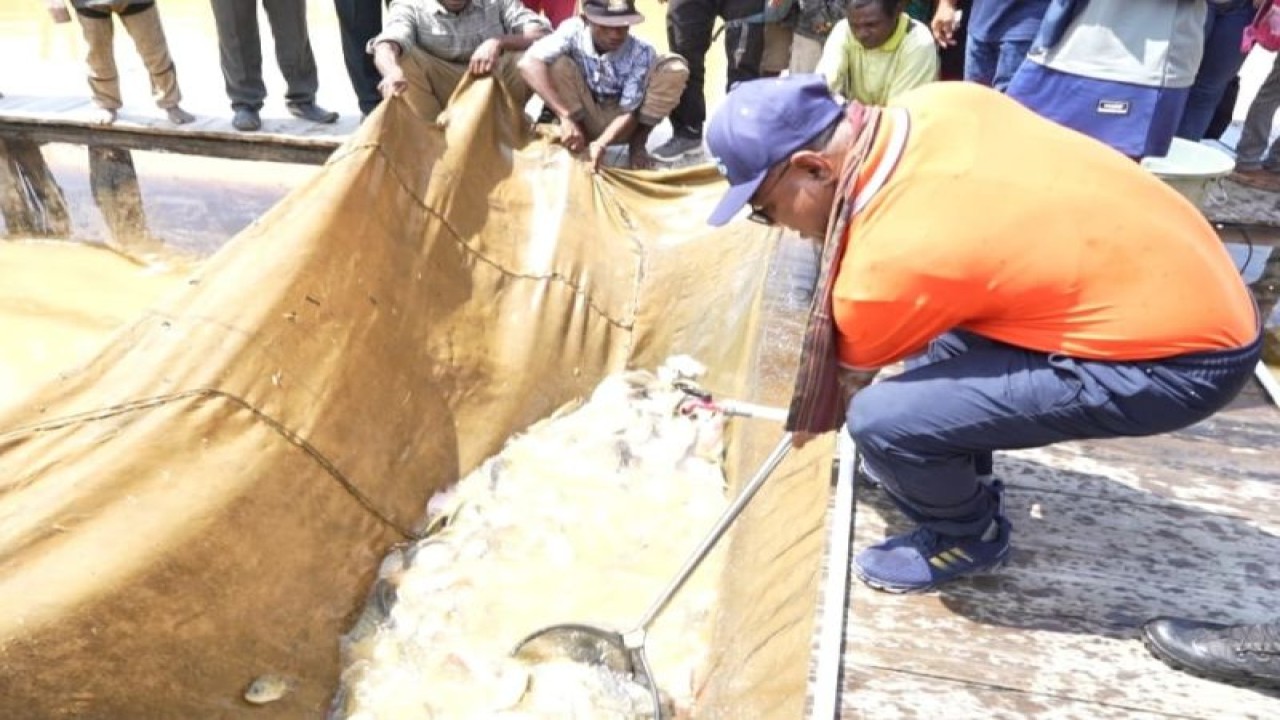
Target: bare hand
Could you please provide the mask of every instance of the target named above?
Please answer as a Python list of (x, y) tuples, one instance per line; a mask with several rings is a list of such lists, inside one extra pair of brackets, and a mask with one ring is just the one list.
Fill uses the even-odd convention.
[(560, 121), (560, 139), (562, 144), (572, 153), (578, 153), (583, 151), (586, 146), (586, 140), (584, 132), (576, 121), (566, 117), (562, 117)]
[(486, 76), (492, 72), (502, 53), (501, 42), (495, 38), (490, 38), (479, 45), (470, 58), (469, 67), (470, 73), (477, 76)]
[(597, 173), (601, 170), (604, 159), (607, 153), (607, 146), (601, 143), (596, 142), (590, 144), (588, 148), (588, 157), (592, 172)]
[(939, 4), (931, 23), (931, 30), (938, 45), (945, 48), (955, 45), (955, 40), (954, 36), (957, 23), (957, 12), (954, 6), (945, 2)]
[(408, 88), (408, 83), (401, 68), (397, 67), (395, 69), (384, 75), (378, 85), (378, 89), (384, 99), (388, 99), (392, 97), (402, 95)]

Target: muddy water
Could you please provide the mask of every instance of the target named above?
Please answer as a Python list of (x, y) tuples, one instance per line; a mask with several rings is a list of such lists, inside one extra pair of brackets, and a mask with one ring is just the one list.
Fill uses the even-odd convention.
[(104, 249), (75, 243), (11, 241), (0, 243), (0, 334), (5, 350), (0, 367), (0, 409), (18, 403), (41, 384), (54, 378), (57, 373), (90, 359), (116, 329), (131, 320), (164, 294), (180, 286), (182, 274), (176, 269), (140, 266)]
[[(183, 256), (201, 258), (209, 256), (236, 234), (259, 218), (290, 191), (320, 171), (320, 166), (244, 161), (168, 155), (163, 153), (135, 152), (133, 156), (142, 195), (147, 228), (151, 235)], [(71, 218), (73, 239), (98, 243), (108, 242), (109, 234), (101, 212), (94, 203), (88, 179), (87, 152), (83, 147), (54, 144), (44, 146), (44, 156), (64, 193)]]

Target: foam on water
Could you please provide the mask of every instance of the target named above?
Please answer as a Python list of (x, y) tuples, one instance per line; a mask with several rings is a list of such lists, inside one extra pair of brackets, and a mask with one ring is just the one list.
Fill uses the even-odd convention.
[[(560, 622), (583, 622), (622, 630), (633, 625), (724, 508), (722, 417), (705, 411), (681, 413), (686, 396), (671, 385), (673, 379), (702, 371), (686, 359), (670, 362), (660, 373), (630, 372), (607, 378), (584, 405), (563, 410), (511, 440), (501, 452), (429, 504), (426, 539), (392, 552), (384, 561), (362, 618), (344, 639), (344, 673), (333, 716), (347, 718), (640, 718), (651, 716), (652, 704), (645, 688), (604, 668), (561, 661), (529, 665), (508, 656), (517, 642), (532, 631)], [(707, 650), (721, 560), (713, 553), (653, 626), (647, 645), (657, 683), (678, 712), (689, 709)]]

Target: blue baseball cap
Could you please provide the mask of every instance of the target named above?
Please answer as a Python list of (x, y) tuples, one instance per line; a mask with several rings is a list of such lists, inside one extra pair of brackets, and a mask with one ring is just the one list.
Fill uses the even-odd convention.
[(805, 74), (748, 81), (735, 85), (708, 124), (707, 145), (720, 170), (729, 181), (730, 187), (708, 219), (709, 225), (718, 226), (726, 224), (749, 202), (770, 168), (810, 142), (839, 118), (845, 107), (833, 97), (821, 75)]

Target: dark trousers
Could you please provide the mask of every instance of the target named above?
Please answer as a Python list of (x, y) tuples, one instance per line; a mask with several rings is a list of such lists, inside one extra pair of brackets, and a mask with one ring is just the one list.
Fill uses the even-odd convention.
[(970, 37), (966, 39), (965, 52), (964, 79), (986, 85), (1002, 92), (1005, 91), (1018, 67), (1023, 63), (1032, 44), (1032, 40), (992, 41), (980, 41)]
[(974, 465), (989, 464), (991, 451), (1038, 447), (1069, 440), (1151, 435), (1176, 430), (1207, 418), (1232, 400), (1251, 376), (1261, 352), (1261, 337), (1245, 348), (1137, 362), (1094, 361), (1021, 349), (963, 332), (951, 332), (932, 342), (925, 360), (900, 375), (861, 390), (852, 401), (846, 422), (860, 450), (865, 469), (910, 518), (944, 535), (978, 535), (989, 525), (997, 510), (995, 496), (978, 482)]
[(334, 0), (342, 41), (342, 47), (346, 68), (362, 114), (369, 114), (382, 99), (378, 87), (381, 77), (373, 61), (372, 55), (365, 50), (368, 42), (382, 30), (383, 0)]
[(716, 18), (723, 18), (727, 23), (724, 33), (725, 50), (727, 58), (727, 86), (732, 87), (734, 83), (759, 77), (764, 45), (764, 25), (759, 23), (732, 22), (762, 12), (763, 4), (758, 0), (669, 0), (666, 21), (669, 50), (685, 58), (689, 67), (688, 81), (678, 104), (670, 116), (674, 133), (686, 137), (700, 138), (707, 113), (704, 93), (705, 57), (712, 42)]
[(1234, 0), (1231, 4), (1223, 6), (1210, 4), (1206, 17), (1202, 60), (1187, 99), (1186, 106), (1176, 133), (1178, 137), (1198, 141), (1205, 137), (1219, 103), (1232, 79), (1236, 77), (1246, 57), (1240, 50), (1243, 32), (1253, 19), (1255, 11), (1250, 0)]
[[(260, 110), (267, 95), (262, 76), (262, 56), (257, 14), (257, 0), (211, 0), (219, 42), (222, 70), (228, 96), (234, 109), (247, 108)], [(286, 101), (291, 104), (305, 104), (314, 102), (318, 84), (316, 67), (307, 32), (305, 0), (262, 0), (270, 25), (275, 45), (277, 62), (287, 84)]]

